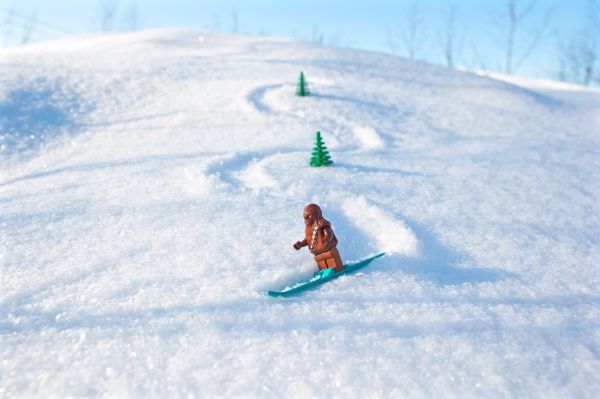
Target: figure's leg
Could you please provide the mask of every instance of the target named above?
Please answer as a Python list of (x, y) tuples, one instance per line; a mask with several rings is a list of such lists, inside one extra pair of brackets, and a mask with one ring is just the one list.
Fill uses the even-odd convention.
[(338, 250), (335, 247), (330, 250), (332, 257), (328, 262), (328, 267), (334, 267), (336, 272), (338, 272), (344, 268), (343, 264)]
[(319, 254), (315, 256), (315, 260), (318, 265), (320, 271), (327, 268), (333, 268), (337, 271), (343, 270), (343, 266), (339, 252), (335, 247), (330, 250)]
[(314, 256), (315, 260), (318, 266), (319, 270), (322, 270), (328, 268), (327, 261), (327, 260), (330, 256), (328, 252), (324, 252), (326, 253), (321, 253)]
[(327, 261), (326, 259), (322, 260), (317, 261), (318, 266), (319, 270), (322, 270), (328, 268)]

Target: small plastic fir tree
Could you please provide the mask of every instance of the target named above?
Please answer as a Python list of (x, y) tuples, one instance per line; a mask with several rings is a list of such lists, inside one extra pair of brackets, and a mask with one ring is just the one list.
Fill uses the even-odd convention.
[(317, 131), (316, 136), (315, 145), (313, 149), (310, 161), (310, 166), (316, 167), (327, 166), (334, 164), (329, 154), (319, 131)]
[(310, 92), (308, 88), (308, 84), (305, 79), (303, 72), (300, 72), (300, 75), (298, 85), (296, 91), (296, 95), (299, 96), (306, 96), (310, 95)]

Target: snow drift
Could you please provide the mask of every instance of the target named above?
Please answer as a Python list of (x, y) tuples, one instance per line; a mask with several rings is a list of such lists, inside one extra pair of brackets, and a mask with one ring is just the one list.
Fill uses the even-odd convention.
[(358, 227), (364, 230), (370, 237), (376, 241), (376, 246), (389, 254), (399, 253), (411, 257), (417, 257), (419, 252), (418, 245), (418, 241), (413, 232), (401, 221), (386, 213), (376, 206), (367, 203), (366, 199), (362, 196), (357, 198), (349, 198), (343, 204), (344, 211), (349, 219)]

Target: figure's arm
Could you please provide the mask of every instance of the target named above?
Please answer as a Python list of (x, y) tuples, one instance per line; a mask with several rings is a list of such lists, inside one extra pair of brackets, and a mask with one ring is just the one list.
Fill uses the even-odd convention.
[(298, 241), (294, 244), (293, 245), (294, 249), (298, 250), (308, 245), (306, 239), (305, 239), (301, 241)]
[(323, 227), (323, 232), (324, 246), (326, 247), (333, 238), (334, 236), (333, 231), (329, 225)]

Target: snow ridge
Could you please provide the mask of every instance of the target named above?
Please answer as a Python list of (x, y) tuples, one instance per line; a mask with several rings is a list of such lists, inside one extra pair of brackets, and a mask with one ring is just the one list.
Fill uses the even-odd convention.
[(348, 218), (359, 228), (364, 230), (367, 235), (374, 240), (377, 246), (376, 250), (380, 250), (390, 254), (400, 254), (409, 257), (419, 257), (419, 243), (416, 237), (410, 228), (406, 226), (404, 222), (392, 216), (373, 204), (368, 203), (364, 196), (360, 196), (353, 198), (348, 198), (343, 204), (343, 209)]

